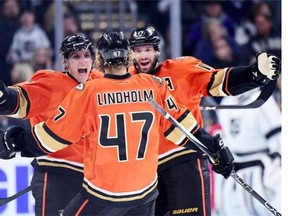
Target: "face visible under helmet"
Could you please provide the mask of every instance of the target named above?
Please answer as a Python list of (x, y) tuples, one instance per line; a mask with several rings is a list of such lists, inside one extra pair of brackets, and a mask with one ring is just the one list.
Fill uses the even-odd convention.
[(103, 60), (105, 65), (112, 65), (114, 66), (124, 64), (127, 62), (129, 53), (129, 42), (124, 33), (120, 31), (113, 31), (109, 32), (103, 33), (97, 43), (97, 48), (99, 52), (101, 57)]
[(137, 29), (131, 33), (129, 41), (130, 43), (130, 47), (132, 48), (137, 46), (148, 45), (153, 45), (156, 51), (160, 51), (160, 43), (161, 39), (159, 35), (153, 27), (147, 27), (143, 28)]
[(71, 52), (80, 51), (84, 51), (89, 50), (93, 59), (95, 59), (95, 50), (92, 43), (85, 35), (81, 34), (76, 34), (78, 35), (72, 35), (65, 37), (60, 48), (60, 55), (66, 60)]

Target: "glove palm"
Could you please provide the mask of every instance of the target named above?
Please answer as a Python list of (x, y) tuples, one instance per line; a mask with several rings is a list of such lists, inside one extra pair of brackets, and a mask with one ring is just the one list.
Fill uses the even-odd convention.
[(253, 78), (255, 81), (261, 84), (266, 84), (271, 80), (273, 80), (278, 79), (281, 72), (281, 62), (279, 57), (272, 55), (267, 54), (267, 52), (260, 52), (256, 57), (256, 63), (252, 64), (251, 67)]

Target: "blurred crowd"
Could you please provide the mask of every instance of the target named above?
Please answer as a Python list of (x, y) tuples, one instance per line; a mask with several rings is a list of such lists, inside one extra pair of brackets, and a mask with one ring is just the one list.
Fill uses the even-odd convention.
[[(9, 0), (0, 1), (0, 28), (1, 32), (0, 39), (1, 48), (0, 55), (0, 60), (1, 68), (0, 79), (4, 81), (6, 85), (11, 85), (18, 82), (29, 80), (30, 76), (36, 71), (44, 68), (53, 69), (53, 64), (55, 59), (54, 52), (55, 43), (54, 36), (54, 14), (53, 1)], [(64, 8), (64, 36), (80, 32), (76, 14), (72, 7), (69, 7), (69, 4), (65, 4)]]

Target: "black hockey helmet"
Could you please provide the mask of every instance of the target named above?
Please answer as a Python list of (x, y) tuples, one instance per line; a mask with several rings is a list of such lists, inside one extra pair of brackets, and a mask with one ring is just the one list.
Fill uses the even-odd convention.
[(154, 27), (150, 26), (148, 27), (137, 29), (131, 32), (130, 38), (129, 40), (131, 49), (132, 48), (137, 46), (148, 45), (153, 45), (157, 51), (160, 51), (160, 43), (161, 39), (159, 35), (156, 31)]
[(60, 55), (65, 59), (67, 59), (70, 53), (75, 51), (84, 50), (82, 51), (89, 50), (93, 59), (95, 59), (95, 50), (93, 44), (85, 35), (81, 34), (78, 34), (74, 35), (70, 35), (64, 38), (64, 39), (60, 48)]
[(113, 65), (118, 65), (127, 62), (129, 52), (129, 42), (124, 33), (120, 31), (112, 31), (104, 33), (102, 35), (97, 42), (97, 48), (100, 54), (100, 55), (104, 62), (104, 64)]

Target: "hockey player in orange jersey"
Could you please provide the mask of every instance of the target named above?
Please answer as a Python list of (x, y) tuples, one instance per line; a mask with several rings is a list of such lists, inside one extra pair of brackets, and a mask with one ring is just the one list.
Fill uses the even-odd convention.
[(213, 164), (213, 169), (227, 178), (231, 173), (233, 165), (233, 157), (228, 149), (224, 148), (223, 143), (220, 137), (213, 138), (202, 128), (198, 124), (193, 116), (187, 108), (177, 103), (170, 93), (165, 82), (160, 78), (144, 74), (140, 74), (131, 76), (127, 71), (127, 67), (131, 64), (133, 58), (129, 49), (129, 43), (123, 32), (110, 32), (102, 34), (97, 44), (98, 48), (97, 60), (100, 66), (105, 72), (104, 78), (83, 83), (74, 88), (59, 106), (57, 111), (46, 121), (38, 123), (30, 131), (19, 128), (13, 128), (0, 135), (0, 158), (8, 158), (18, 150), (31, 153), (39, 156), (60, 150), (84, 136), (84, 176), (83, 189), (70, 203), (64, 210), (63, 215), (85, 215), (150, 216), (154, 215), (155, 200), (157, 195), (157, 182), (158, 148), (160, 136), (160, 125), (164, 131), (163, 136), (180, 146), (184, 145), (194, 150), (198, 150), (181, 132), (165, 119), (148, 103), (148, 99), (152, 98), (164, 108), (198, 139), (207, 146), (208, 150), (220, 160), (220, 164)]
[[(168, 85), (169, 89), (176, 100), (188, 107), (196, 118), (200, 125), (202, 125), (202, 119), (200, 111), (200, 101), (202, 96), (224, 96), (237, 95), (262, 85), (266, 84), (271, 80), (278, 79), (280, 71), (280, 59), (275, 56), (271, 56), (264, 52), (257, 56), (255, 63), (249, 66), (231, 67), (220, 69), (215, 69), (205, 64), (200, 60), (190, 56), (180, 57), (179, 58), (166, 60), (160, 63), (158, 59), (160, 54), (160, 37), (157, 32), (153, 27), (144, 27), (146, 28), (137, 29), (132, 32), (130, 38), (130, 44), (135, 54), (134, 66), (129, 68), (130, 74), (145, 73), (155, 75), (164, 79)], [(156, 216), (163, 216), (169, 214), (173, 215), (181, 213), (192, 216), (211, 216), (210, 193), (210, 174), (207, 160), (189, 149), (176, 146), (168, 140), (164, 139), (160, 144), (159, 155), (159, 166), (158, 170), (159, 182), (158, 186), (159, 194), (156, 204)]]
[[(60, 53), (63, 59), (63, 63), (65, 68), (65, 72), (55, 71), (44, 69), (36, 72), (29, 82), (23, 82), (7, 88), (1, 81), (0, 86), (0, 90), (3, 94), (0, 98), (0, 114), (5, 114), (12, 117), (29, 119), (32, 126), (47, 119), (52, 114), (68, 93), (69, 91), (80, 83), (86, 82), (87, 79), (93, 79), (103, 77), (103, 73), (95, 70), (91, 71), (93, 63), (95, 59), (95, 51), (91, 41), (85, 36), (80, 34), (66, 37), (63, 41), (60, 49)], [(33, 195), (36, 201), (35, 208), (36, 215), (40, 215), (51, 216), (58, 215), (58, 211), (64, 208), (70, 201), (81, 189), (83, 178), (83, 160), (82, 151), (83, 145), (79, 144), (72, 145), (65, 149), (47, 156), (35, 158), (32, 163), (34, 170), (33, 178), (31, 183)]]

